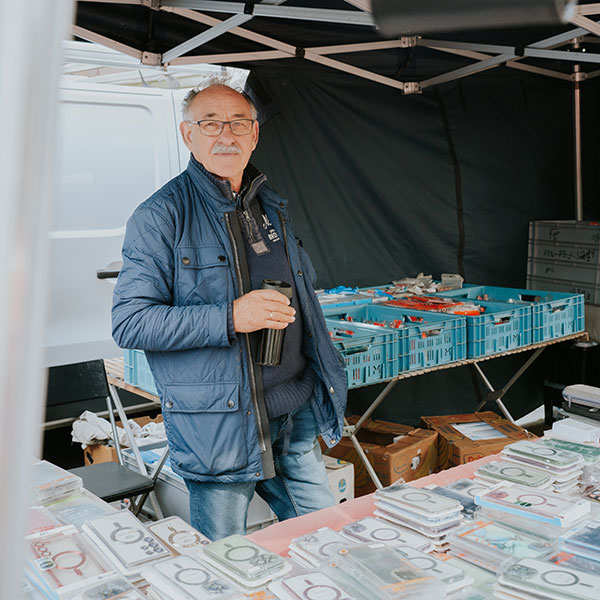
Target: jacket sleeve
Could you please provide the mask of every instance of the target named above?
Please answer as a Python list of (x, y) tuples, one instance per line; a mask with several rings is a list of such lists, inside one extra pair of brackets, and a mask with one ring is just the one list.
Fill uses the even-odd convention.
[(228, 303), (185, 306), (173, 306), (175, 225), (173, 218), (153, 206), (144, 203), (134, 213), (128, 222), (122, 251), (123, 265), (115, 288), (112, 311), (112, 334), (116, 343), (123, 348), (158, 351), (174, 351), (213, 346), (230, 346), (232, 341), (228, 335)]

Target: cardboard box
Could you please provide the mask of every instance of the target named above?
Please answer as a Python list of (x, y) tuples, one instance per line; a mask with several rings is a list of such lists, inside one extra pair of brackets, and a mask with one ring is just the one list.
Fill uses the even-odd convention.
[(118, 462), (117, 458), (116, 449), (112, 446), (99, 444), (87, 446), (83, 451), (84, 455), (84, 465), (88, 466), (92, 464), (108, 462)]
[[(84, 465), (88, 466), (92, 464), (107, 462), (118, 462), (117, 454), (115, 448), (106, 444), (95, 444), (87, 446), (83, 451), (84, 455)], [(156, 418), (153, 419), (147, 416), (138, 417), (133, 420), (141, 427), (151, 422), (158, 423), (163, 423), (163, 418), (160, 413)], [(121, 421), (116, 422), (117, 427), (121, 427)]]
[[(369, 419), (363, 425), (357, 436), (366, 455), (383, 485), (388, 486), (402, 478), (406, 481), (414, 480), (434, 472), (437, 467), (437, 432), (389, 422)], [(349, 438), (344, 438), (329, 453), (330, 455), (353, 463), (355, 472), (355, 496), (361, 496), (375, 491), (375, 486)], [(358, 415), (348, 418), (349, 423), (354, 424), (359, 420)]]
[(480, 458), (500, 452), (507, 445), (516, 441), (536, 437), (493, 412), (489, 411), (480, 413), (422, 417), (421, 421), (423, 426), (438, 432), (438, 464), (440, 470), (474, 461)]
[(354, 468), (353, 464), (348, 462), (325, 455), (324, 460), (330, 487), (335, 497), (336, 503), (341, 503), (350, 500), (354, 498)]

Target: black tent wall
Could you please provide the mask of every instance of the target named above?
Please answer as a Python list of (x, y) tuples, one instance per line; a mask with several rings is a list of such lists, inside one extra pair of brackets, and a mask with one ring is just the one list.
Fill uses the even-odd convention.
[[(321, 286), (372, 285), (422, 272), (434, 274), (463, 271), (468, 282), (525, 288), (528, 222), (537, 219), (574, 218), (573, 176), (572, 89), (570, 83), (502, 69), (441, 86), (420, 95), (403, 95), (397, 90), (342, 74), (319, 71), (291, 71), (264, 67), (253, 71), (250, 84), (270, 116), (261, 126), (259, 145), (252, 159), (278, 191), (289, 198), (296, 230), (315, 263)], [(402, 381), (374, 416), (416, 424), (421, 415), (470, 412), (476, 407), (479, 390), (468, 367)], [(584, 87), (584, 136), (586, 211), (590, 217), (597, 215), (598, 179), (595, 163), (596, 110), (600, 87), (593, 81)], [(518, 417), (538, 404), (547, 367), (542, 358), (511, 391), (505, 400), (513, 415)], [(526, 358), (518, 356), (489, 361), (484, 369), (495, 386), (502, 386)], [(352, 391), (348, 405), (353, 412), (366, 407), (381, 385)]]

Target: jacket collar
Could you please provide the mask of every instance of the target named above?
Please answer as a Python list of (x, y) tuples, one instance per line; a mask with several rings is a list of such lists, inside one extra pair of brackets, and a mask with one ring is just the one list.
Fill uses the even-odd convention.
[[(223, 202), (231, 203), (235, 202), (235, 196), (228, 181), (219, 178), (210, 172), (190, 153), (190, 160), (188, 164), (187, 171), (194, 183), (203, 190), (207, 191), (212, 197)], [(255, 167), (249, 163), (246, 167), (243, 177), (242, 188), (239, 195), (243, 198), (248, 195), (248, 202), (252, 199), (267, 180), (267, 176), (263, 174)]]

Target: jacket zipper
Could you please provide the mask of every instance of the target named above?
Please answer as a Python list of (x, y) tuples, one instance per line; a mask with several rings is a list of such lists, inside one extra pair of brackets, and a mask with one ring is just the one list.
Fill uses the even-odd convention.
[[(255, 375), (253, 362), (250, 350), (250, 343), (248, 333), (244, 334), (246, 351), (252, 394), (252, 402), (258, 426), (257, 434), (259, 439), (261, 452), (266, 452), (266, 445), (263, 433), (263, 423), (258, 405), (256, 385)], [(230, 226), (229, 214), (225, 214), (226, 225), (231, 244), (233, 250), (236, 274), (241, 295), (244, 295), (243, 282), (239, 260), (239, 256), (233, 233)]]

